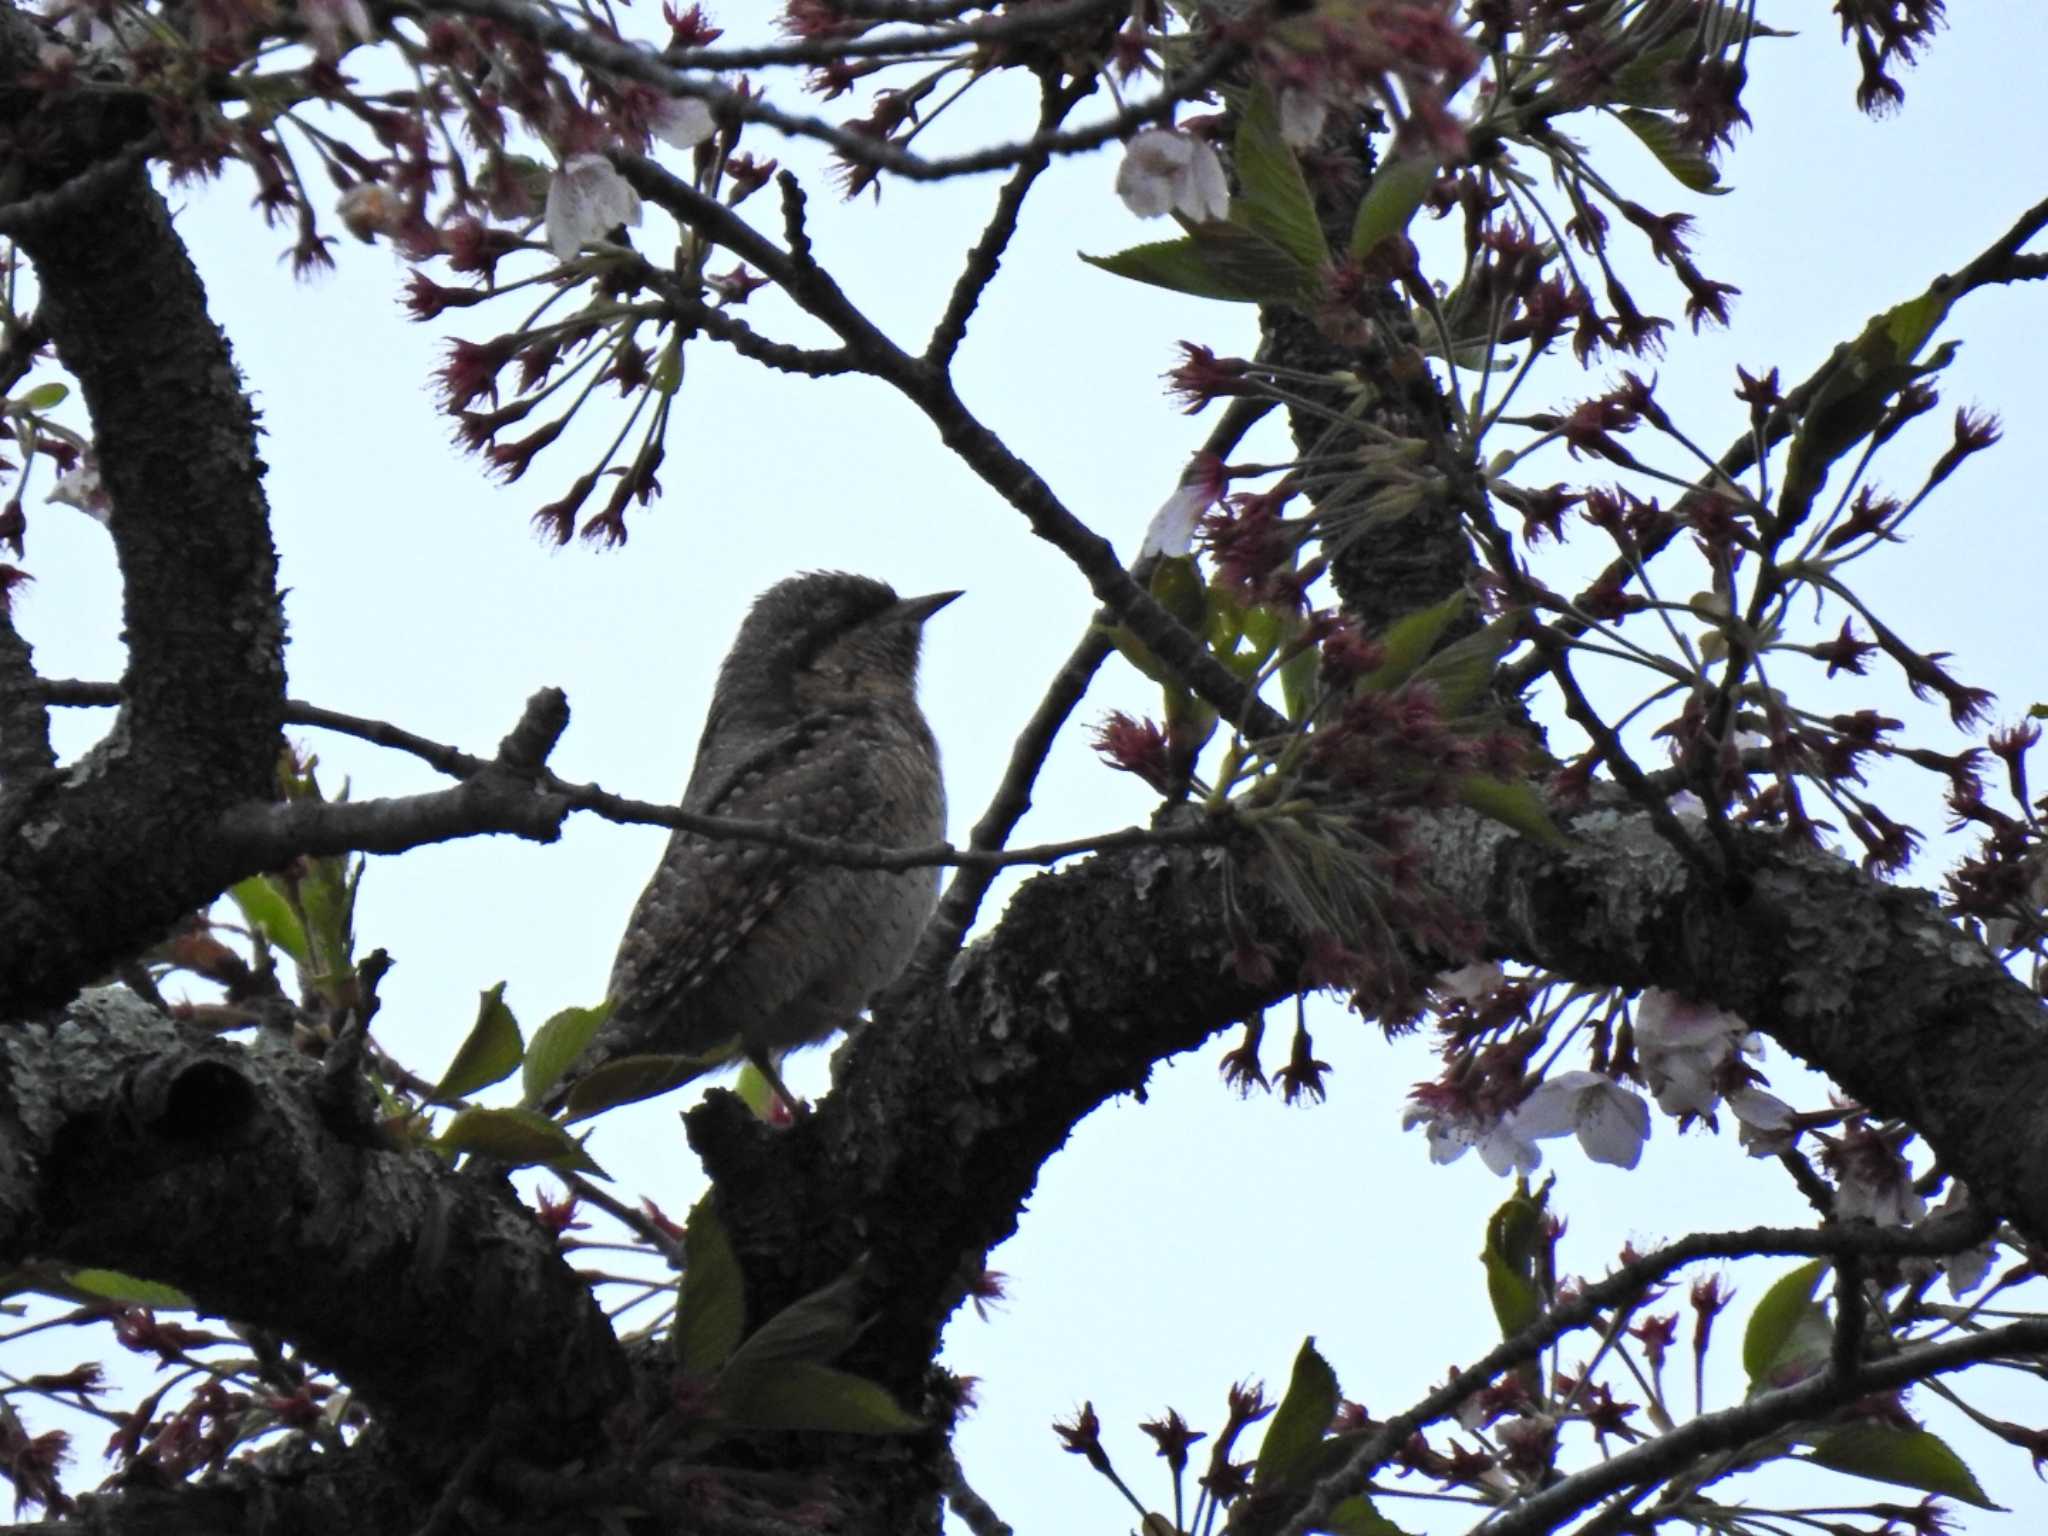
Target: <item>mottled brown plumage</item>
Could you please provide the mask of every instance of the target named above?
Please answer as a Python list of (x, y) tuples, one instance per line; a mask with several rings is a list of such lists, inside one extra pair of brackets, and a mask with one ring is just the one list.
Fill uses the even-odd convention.
[[(735, 1044), (779, 1083), (770, 1056), (814, 1042), (845, 1026), (901, 971), (936, 901), (936, 869), (893, 872), (825, 865), (758, 841), (717, 840), (677, 831), (634, 911), (615, 959), (608, 990), (614, 1010), (574, 1075), (623, 1056), (712, 1053)], [(811, 836), (895, 847), (933, 843), (943, 838), (945, 805), (937, 748), (914, 695), (922, 623), (957, 593), (900, 600), (884, 582), (845, 573), (811, 573), (782, 581), (755, 601), (723, 663), (682, 806), (703, 814), (777, 822)]]

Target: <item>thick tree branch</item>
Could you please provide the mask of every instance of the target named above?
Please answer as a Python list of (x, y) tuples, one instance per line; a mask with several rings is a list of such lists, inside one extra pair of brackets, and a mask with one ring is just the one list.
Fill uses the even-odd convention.
[[(207, 315), (204, 289), (142, 167), (121, 158), (147, 126), (84, 94), (61, 110), (36, 108), (34, 92), (5, 92), (6, 111), (29, 111), (37, 156), (18, 155), (20, 198), (0, 211), (38, 271), (41, 321), (91, 410), (99, 469), (111, 500), (109, 521), (124, 580), (124, 626), (129, 653), (121, 716), (104, 743), (62, 780), (0, 802), (0, 928), (8, 933), (9, 964), (0, 975), (0, 1017), (59, 1002), (235, 878), (219, 849), (194, 834), (230, 805), (270, 791), (283, 703), (282, 628), (252, 412), (223, 337)], [(10, 10), (0, 31), (0, 85), (33, 67), (39, 32)]]
[[(584, 1440), (627, 1391), (623, 1356), (587, 1288), (501, 1178), (482, 1171), (457, 1173), (431, 1152), (386, 1139), (366, 1089), (338, 1099), (317, 1064), (285, 1049), (245, 1049), (190, 1034), (124, 991), (87, 992), (56, 1026), (20, 1025), (0, 1040), (0, 1253), (10, 1265), (32, 1258), (112, 1268), (178, 1285), (205, 1311), (280, 1332), (363, 1395), (401, 1433), (412, 1454), (458, 1453), (486, 1430), (559, 1456), (561, 1437)], [(478, 1381), (494, 1382), (489, 1404), (479, 1403)]]
[(56, 762), (50, 743), (47, 710), (33, 667), (31, 649), (15, 630), (6, 607), (0, 603), (0, 786), (16, 785), (48, 774)]
[[(1039, 1168), (1083, 1115), (1113, 1094), (1141, 1090), (1149, 1062), (1189, 1048), (1275, 999), (1286, 987), (1237, 979), (1230, 935), (1249, 930), (1291, 975), (1299, 941), (1222, 854), (1151, 850), (1094, 861), (1026, 884), (994, 934), (970, 947), (943, 983), (933, 981), (856, 1035), (836, 1060), (837, 1088), (795, 1132), (776, 1137), (719, 1094), (687, 1118), (764, 1306), (772, 1308), (838, 1276), (867, 1252), (879, 1316), (859, 1347), (862, 1369), (910, 1393), (987, 1249), (1009, 1234)], [(1593, 984), (1660, 985), (1734, 1010), (1882, 1114), (1907, 1118), (1982, 1204), (2037, 1239), (2048, 1232), (2048, 1127), (2033, 1108), (2048, 1099), (2048, 1034), (2039, 1000), (1939, 915), (1928, 896), (1878, 884), (1842, 860), (1749, 838), (1757, 875), (1739, 896), (1681, 861), (1638, 812), (1602, 809), (1578, 817), (1569, 851), (1543, 850), (1468, 812), (1445, 812), (1417, 823), (1424, 864), (1449, 899), (1484, 923), (1488, 948)]]

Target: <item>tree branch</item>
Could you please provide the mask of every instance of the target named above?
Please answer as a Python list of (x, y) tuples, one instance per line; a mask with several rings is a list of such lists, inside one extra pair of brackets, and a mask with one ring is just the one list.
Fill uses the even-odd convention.
[[(931, 367), (946, 371), (966, 333), (971, 316), (996, 273), (1003, 254), (1014, 237), (1021, 212), (1029, 192), (1052, 158), (1049, 152), (1039, 150), (1023, 159), (1001, 192), (987, 226), (968, 255), (922, 358)], [(1041, 82), (1040, 138), (1053, 131), (1077, 103), (1095, 89), (1094, 77), (1083, 75), (1060, 86), (1049, 79)]]
[[(1807, 1229), (1755, 1228), (1741, 1231), (1694, 1234), (1622, 1265), (1616, 1272), (1583, 1287), (1571, 1301), (1555, 1305), (1411, 1407), (1376, 1426), (1340, 1466), (1319, 1479), (1307, 1490), (1286, 1524), (1282, 1536), (1307, 1536), (1338, 1504), (1355, 1493), (1419, 1431), (1455, 1412), (1460, 1405), (1519, 1364), (1533, 1360), (1563, 1336), (1595, 1323), (1606, 1312), (1631, 1310), (1651, 1288), (1675, 1271), (1702, 1260), (1779, 1255), (1830, 1256), (1946, 1256), (1960, 1251), (1983, 1237), (1993, 1225), (1983, 1212), (1971, 1209), (1909, 1229), (1866, 1226)], [(1277, 1513), (1268, 1505), (1261, 1513), (1270, 1520)]]
[(31, 649), (15, 630), (4, 602), (0, 602), (0, 796), (10, 787), (41, 779), (54, 768), (56, 760), (50, 742), (47, 709), (33, 668)]
[(605, 39), (512, 0), (434, 0), (436, 10), (485, 18), (551, 52), (680, 97), (701, 99), (721, 115), (763, 124), (789, 135), (823, 142), (850, 164), (875, 167), (914, 181), (932, 181), (1009, 167), (1037, 154), (1067, 154), (1096, 148), (1151, 123), (1170, 119), (1180, 103), (1205, 93), (1243, 57), (1242, 45), (1223, 40), (1176, 78), (1171, 87), (1123, 107), (1100, 122), (1082, 128), (994, 146), (949, 157), (926, 159), (885, 141), (831, 124), (820, 118), (787, 112), (754, 95), (744, 95), (712, 82), (694, 79), (629, 44)]
[(1487, 1536), (1535, 1536), (1552, 1531), (1606, 1496), (1626, 1487), (1656, 1483), (1685, 1465), (1717, 1452), (1732, 1450), (1793, 1423), (1814, 1418), (1872, 1393), (1894, 1389), (2003, 1355), (2038, 1355), (2048, 1348), (2048, 1320), (2029, 1320), (1939, 1343), (1910, 1349), (1841, 1374), (1831, 1372), (1789, 1387), (1763, 1393), (1735, 1407), (1700, 1416), (1672, 1430), (1566, 1477), (1485, 1522)]
[[(84, 764), (31, 800), (11, 804), (0, 849), (0, 929), (8, 934), (9, 963), (0, 976), (0, 1018), (62, 1001), (234, 879), (219, 849), (192, 834), (235, 803), (270, 792), (275, 772), (284, 695), (283, 628), (251, 409), (224, 338), (207, 314), (204, 289), (133, 151), (148, 122), (139, 104), (105, 103), (88, 93), (40, 107), (40, 92), (9, 89), (3, 111), (35, 115), (37, 142), (53, 146), (25, 169), (20, 194), (0, 215), (36, 268), (42, 322), (89, 408), (122, 582), (128, 659), (119, 721)], [(0, 82), (11, 86), (36, 65), (41, 32), (10, 9), (0, 30)]]
[[(387, 1139), (366, 1088), (337, 1101), (318, 1064), (287, 1050), (262, 1051), (192, 1036), (126, 992), (111, 989), (83, 994), (57, 1027), (19, 1026), (4, 1037), (0, 1252), (10, 1264), (34, 1257), (117, 1269), (178, 1285), (205, 1311), (272, 1329), (296, 1342), (399, 1428), (413, 1454), (458, 1453), (488, 1428), (559, 1457), (561, 1436), (583, 1442), (627, 1390), (623, 1355), (585, 1285), (499, 1176), (456, 1172), (430, 1151)], [(477, 1380), (492, 1380), (494, 1409), (479, 1411)]]

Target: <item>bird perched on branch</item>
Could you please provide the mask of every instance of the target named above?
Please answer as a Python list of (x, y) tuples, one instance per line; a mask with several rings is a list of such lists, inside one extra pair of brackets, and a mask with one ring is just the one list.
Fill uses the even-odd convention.
[[(936, 902), (938, 871), (928, 866), (897, 871), (837, 865), (760, 840), (713, 837), (677, 830), (631, 916), (607, 987), (612, 1012), (570, 1075), (568, 1101), (576, 1106), (575, 1082), (601, 1069), (633, 1079), (629, 1058), (747, 1056), (794, 1108), (776, 1069), (776, 1057), (846, 1026), (902, 970)], [(942, 840), (945, 803), (936, 743), (915, 697), (923, 623), (959, 593), (900, 598), (881, 580), (822, 571), (785, 579), (756, 599), (721, 667), (682, 808), (699, 814), (778, 824), (806, 836), (851, 844), (918, 847)], [(621, 1098), (659, 1090), (664, 1069), (651, 1061)]]

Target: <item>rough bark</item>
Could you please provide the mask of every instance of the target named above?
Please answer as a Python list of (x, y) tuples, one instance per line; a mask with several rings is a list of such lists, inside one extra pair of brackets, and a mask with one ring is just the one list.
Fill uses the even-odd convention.
[[(102, 991), (48, 1013), (237, 878), (294, 851), (391, 847), (491, 822), (542, 837), (560, 815), (504, 778), (425, 831), (375, 805), (266, 817), (284, 689), (274, 564), (249, 404), (195, 274), (142, 170), (87, 171), (131, 140), (135, 124), (35, 121), (32, 93), (0, 87), (13, 202), (1, 210), (42, 280), (51, 335), (91, 409), (126, 588), (130, 656), (119, 722), (84, 763), (55, 775), (29, 731), (0, 791), (0, 1018), (19, 1020), (0, 1032), (0, 1261), (108, 1264), (181, 1285), (203, 1309), (286, 1335), (364, 1394), (385, 1423), (377, 1442), (313, 1465), (272, 1457), (202, 1488), (122, 1491), (79, 1516), (91, 1531), (386, 1533), (422, 1516), (464, 1453), (487, 1441), (532, 1466), (557, 1467), (604, 1440), (610, 1416), (632, 1391), (625, 1356), (550, 1241), (497, 1181), (386, 1141), (355, 1090), (291, 1056), (191, 1038), (141, 1005)], [(1223, 851), (1150, 851), (1098, 858), (1027, 884), (996, 931), (847, 1046), (831, 1097), (794, 1133), (770, 1134), (717, 1093), (689, 1119), (740, 1252), (755, 1320), (862, 1263), (873, 1323), (845, 1362), (944, 1424), (948, 1405), (931, 1372), (940, 1330), (1074, 1124), (1110, 1096), (1141, 1091), (1150, 1068), (1275, 999), (1283, 984), (1250, 985), (1233, 968), (1232, 922), (1246, 923), (1287, 962), (1294, 938), (1247, 890)], [(1888, 886), (1835, 859), (1755, 841), (1741, 881), (1710, 881), (1623, 810), (1579, 816), (1567, 851), (1545, 850), (1461, 812), (1419, 822), (1433, 880), (1484, 928), (1488, 950), (1598, 983), (1667, 986), (1736, 1011), (1875, 1108), (1909, 1120), (1974, 1191), (2038, 1242), (2048, 1240), (2048, 1042), (2038, 1001), (1916, 894)], [(789, 1441), (761, 1454), (829, 1479), (854, 1530), (935, 1531), (942, 1432), (916, 1439)], [(1338, 570), (1360, 611), (1384, 557), (1359, 544)], [(21, 710), (26, 651), (0, 645), (8, 727)], [(19, 16), (0, 35), (0, 86), (24, 67)], [(485, 1482), (498, 1508), (537, 1508), (533, 1485)], [(1422, 586), (1441, 591), (1461, 546), (1439, 541)]]

